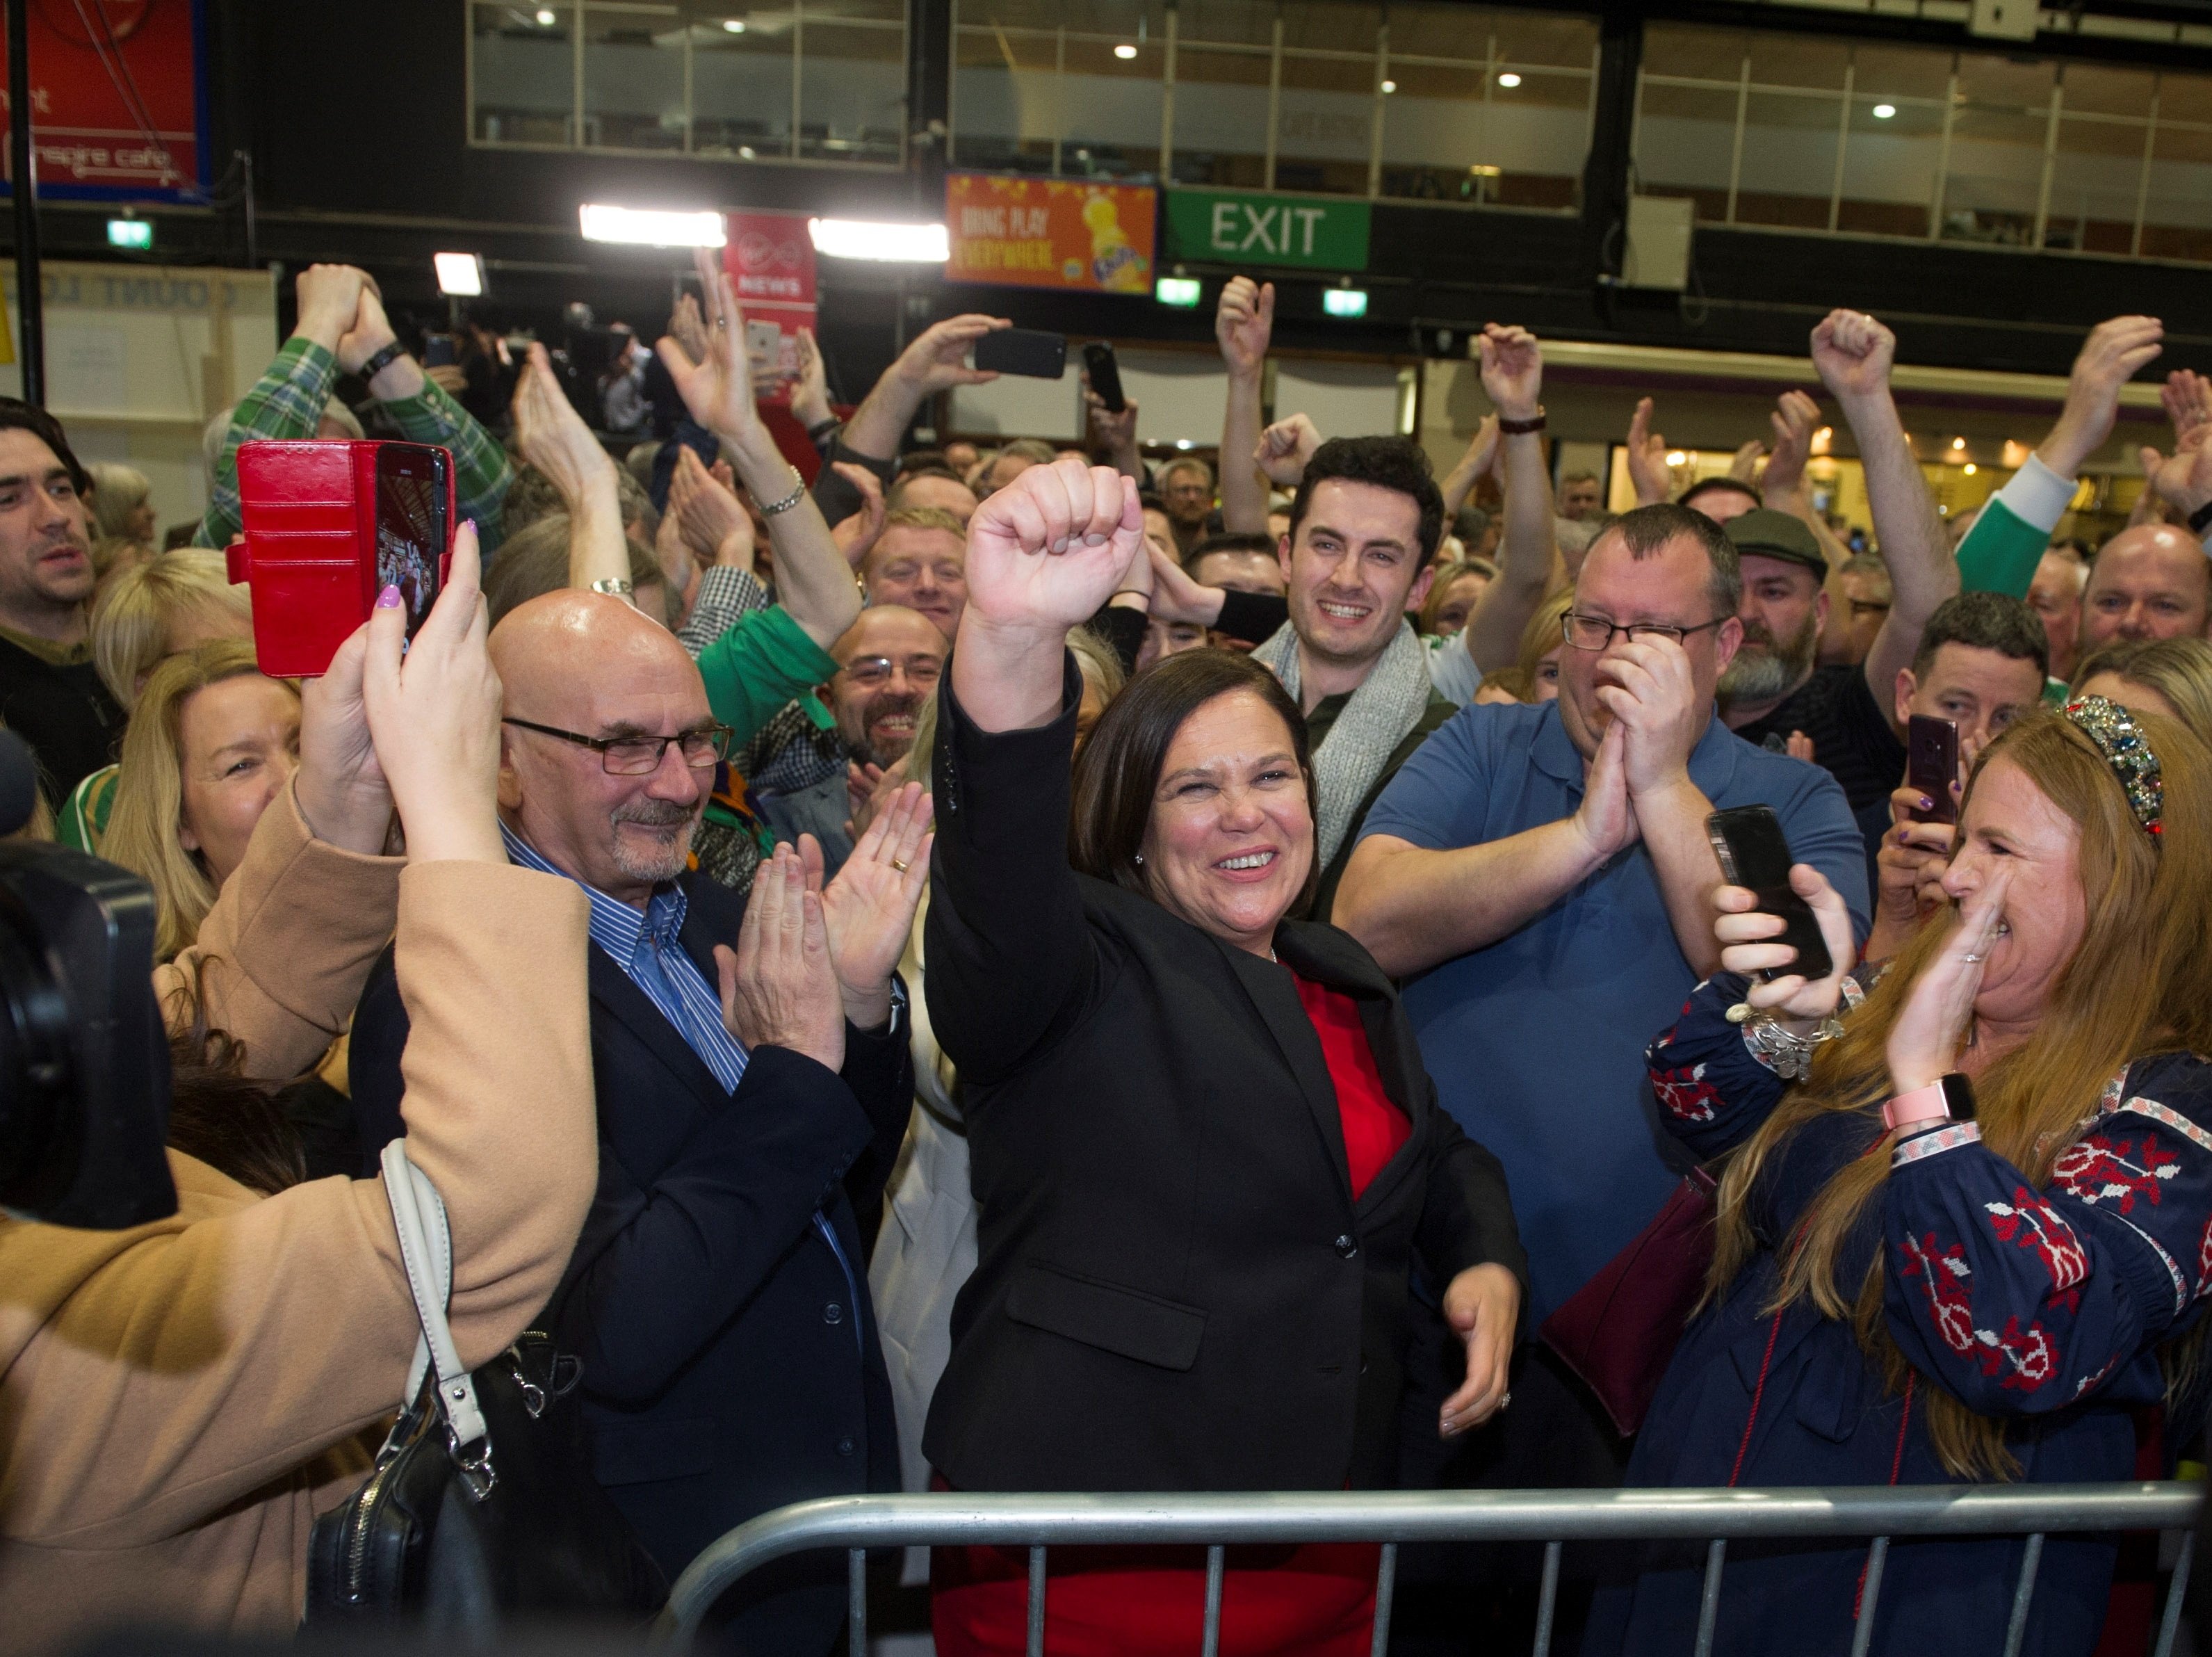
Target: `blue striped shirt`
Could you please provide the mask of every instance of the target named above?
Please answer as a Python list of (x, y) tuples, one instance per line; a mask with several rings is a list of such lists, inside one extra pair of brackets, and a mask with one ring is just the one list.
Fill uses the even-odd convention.
[(680, 934), (688, 910), (688, 896), (673, 883), (653, 892), (644, 911), (599, 891), (551, 863), (502, 821), (501, 832), (512, 863), (574, 880), (588, 898), (590, 936), (648, 998), (726, 1090), (734, 1093), (749, 1059), (744, 1048), (724, 1025), (719, 993), (680, 944)]

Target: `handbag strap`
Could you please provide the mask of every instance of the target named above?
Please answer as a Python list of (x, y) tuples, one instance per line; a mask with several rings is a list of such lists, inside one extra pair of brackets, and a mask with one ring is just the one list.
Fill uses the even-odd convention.
[(452, 1261), (449, 1225), (443, 1203), (432, 1180), (408, 1159), (404, 1138), (387, 1142), (382, 1153), (381, 1167), (402, 1259), (422, 1330), (411, 1365), (403, 1411), (419, 1396), (427, 1374), (434, 1367), (440, 1410), (446, 1419), (449, 1445), (458, 1456), (462, 1446), (483, 1444), (477, 1458), (460, 1458), (465, 1466), (480, 1465), (484, 1477), (489, 1479), (490, 1447), (487, 1426), (478, 1404), (471, 1376), (462, 1363), (449, 1326), (447, 1307), (451, 1290)]

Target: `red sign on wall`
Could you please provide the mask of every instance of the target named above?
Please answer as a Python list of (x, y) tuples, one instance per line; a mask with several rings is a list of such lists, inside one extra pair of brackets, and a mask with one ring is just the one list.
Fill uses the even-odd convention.
[(805, 215), (737, 211), (727, 214), (724, 264), (744, 314), (749, 354), (755, 366), (756, 387), (763, 401), (773, 406), (788, 406), (793, 381), (798, 375), (797, 336), (799, 328), (813, 329), (817, 307), (815, 252)]
[[(204, 200), (208, 179), (207, 134), (199, 0), (30, 0), (27, 18), (33, 131), (39, 194), (101, 199)], [(5, 108), (4, 40), (0, 40), (0, 108)], [(0, 176), (6, 176), (5, 145), (0, 145)]]

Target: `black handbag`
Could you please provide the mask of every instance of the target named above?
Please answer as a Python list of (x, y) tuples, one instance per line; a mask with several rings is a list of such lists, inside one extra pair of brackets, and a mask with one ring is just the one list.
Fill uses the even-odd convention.
[(483, 1631), (514, 1619), (559, 1615), (642, 1624), (666, 1599), (665, 1577), (591, 1473), (578, 1396), (580, 1362), (556, 1352), (550, 1336), (532, 1331), (473, 1374), (461, 1368), (445, 1314), (451, 1276), (450, 1240), (443, 1205), (429, 1179), (407, 1161), (404, 1139), (385, 1148), (383, 1177), (422, 1331), (398, 1417), (380, 1449), (372, 1475), (345, 1503), (316, 1520), (310, 1539), (305, 1620), (310, 1629), (350, 1627), (400, 1620), (444, 1629)]

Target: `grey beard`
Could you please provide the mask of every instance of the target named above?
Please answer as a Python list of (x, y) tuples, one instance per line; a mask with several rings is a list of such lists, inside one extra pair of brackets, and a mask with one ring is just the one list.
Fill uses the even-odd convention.
[[(630, 880), (658, 885), (674, 880), (687, 868), (691, 832), (697, 820), (696, 813), (685, 813), (678, 820), (633, 815), (618, 815), (612, 819), (617, 830), (611, 849), (611, 859), (623, 875)], [(623, 824), (674, 831), (674, 837), (667, 850), (658, 855), (639, 855), (618, 832)]]
[(1774, 643), (1764, 652), (1738, 654), (1720, 679), (1716, 692), (1721, 704), (1771, 702), (1782, 698), (1807, 676), (1814, 664), (1818, 647), (1818, 627), (1809, 620), (1798, 637), (1786, 643)]

